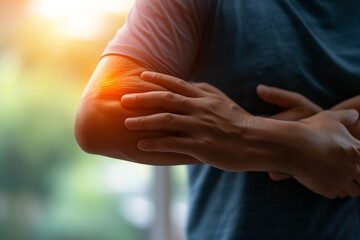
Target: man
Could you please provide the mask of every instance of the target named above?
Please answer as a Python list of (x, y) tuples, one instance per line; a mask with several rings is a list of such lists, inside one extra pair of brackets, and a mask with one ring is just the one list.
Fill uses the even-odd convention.
[[(330, 199), (336, 197), (359, 196), (359, 142), (344, 128), (354, 125), (358, 116), (355, 111), (321, 111), (357, 95), (360, 89), (360, 50), (358, 25), (360, 18), (354, 9), (360, 8), (360, 3), (331, 1), (307, 1), (171, 0), (139, 0), (136, 4), (123, 27), (109, 44), (83, 95), (78, 111), (75, 134), (80, 146), (88, 152), (152, 165), (195, 164), (189, 166), (190, 208), (187, 232), (189, 239), (360, 239), (360, 214), (358, 198)], [(302, 121), (283, 121), (253, 116), (279, 113), (280, 109), (261, 100), (256, 94), (255, 90), (260, 82), (300, 93), (308, 98), (274, 88), (258, 87), (258, 94), (265, 100), (286, 109), (274, 118)], [(278, 172), (295, 177), (275, 184), (265, 172)], [(205, 81), (224, 91), (226, 95), (210, 85), (200, 84), (188, 84), (178, 78), (189, 81)], [(350, 99), (351, 104), (341, 103), (340, 108), (355, 108)], [(179, 78), (145, 72), (147, 70), (168, 74)], [(272, 174), (274, 180), (285, 176)]]

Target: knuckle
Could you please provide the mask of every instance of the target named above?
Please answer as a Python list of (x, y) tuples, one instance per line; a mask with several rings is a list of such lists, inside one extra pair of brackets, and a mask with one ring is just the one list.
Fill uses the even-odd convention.
[(144, 118), (138, 118), (137, 123), (137, 125), (142, 127), (146, 125), (146, 119)]
[(210, 113), (214, 113), (219, 112), (219, 111), (221, 108), (222, 103), (220, 99), (219, 99), (217, 95), (215, 98), (208, 102), (203, 110), (205, 111), (203, 112)]
[(188, 108), (191, 104), (191, 103), (190, 99), (187, 98), (183, 96), (182, 95), (179, 99), (179, 103), (184, 106), (184, 109), (186, 105)]
[(138, 105), (142, 106), (144, 102), (144, 97), (142, 95), (138, 94), (134, 94), (133, 96), (134, 100), (133, 99), (134, 103), (136, 103)]
[(172, 124), (173, 120), (174, 120), (174, 116), (170, 113), (164, 113), (163, 115), (163, 119), (166, 124), (168, 125)]
[(151, 80), (155, 82), (162, 82), (166, 80), (166, 78), (160, 73), (153, 72), (149, 78), (149, 80)]
[(188, 86), (189, 82), (188, 84), (186, 81), (179, 79), (175, 80), (177, 81), (176, 84), (180, 87), (178, 88), (183, 88), (187, 86)]
[(165, 101), (170, 101), (170, 102), (174, 100), (175, 96), (172, 92), (164, 92), (163, 94)]
[(139, 94), (133, 94), (132, 96), (135, 102), (141, 101), (142, 100), (141, 95), (139, 97)]
[(151, 78), (151, 79), (155, 79), (153, 80), (157, 79), (161, 81), (166, 81), (167, 79), (168, 78), (164, 75), (160, 73), (154, 73)]

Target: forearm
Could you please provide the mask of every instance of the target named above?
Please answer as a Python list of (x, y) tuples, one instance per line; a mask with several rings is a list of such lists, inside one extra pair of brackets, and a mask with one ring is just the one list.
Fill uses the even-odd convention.
[(281, 172), (296, 175), (301, 175), (303, 172), (305, 167), (300, 156), (302, 155), (301, 146), (304, 142), (306, 140), (301, 133), (303, 129), (301, 123), (282, 121), (259, 117), (251, 117), (252, 120), (247, 121), (246, 125), (241, 127), (241, 138), (238, 149), (240, 162), (234, 164), (236, 164), (243, 171), (268, 171)]
[(155, 137), (167, 135), (167, 132), (154, 132), (146, 131), (134, 132), (127, 130), (124, 126), (124, 120), (128, 117), (152, 114), (160, 110), (147, 110), (143, 109), (131, 110), (123, 108), (120, 103), (121, 96), (128, 93), (135, 93), (153, 91), (165, 91), (166, 89), (156, 85), (142, 81), (139, 76), (146, 69), (131, 61), (122, 56), (109, 56), (102, 59), (90, 80), (85, 90), (80, 102), (77, 114), (75, 128), (75, 136), (79, 144), (86, 152), (142, 163), (156, 165), (193, 164), (199, 163), (197, 160), (186, 155), (171, 153), (147, 153), (139, 150), (136, 145), (137, 140), (144, 137)]
[(209, 86), (200, 88), (168, 75), (152, 73), (144, 73), (141, 78), (148, 82), (163, 86), (170, 90), (172, 94), (164, 94), (160, 92), (155, 92), (143, 94), (133, 94), (122, 97), (122, 104), (129, 109), (141, 109), (145, 107), (149, 109), (166, 109), (167, 114), (156, 114), (127, 119), (125, 123), (126, 128), (135, 132), (146, 130), (151, 131), (173, 131), (182, 133), (179, 137), (151, 139), (141, 139), (143, 144), (139, 144), (140, 149), (145, 152), (174, 152), (189, 155), (205, 163), (220, 169), (237, 172), (242, 171), (277, 171), (298, 175), (303, 172), (298, 160), (301, 152), (299, 148), (299, 141), (303, 141), (303, 135), (297, 133), (301, 127), (299, 123), (256, 117), (249, 114), (225, 95), (216, 91)]

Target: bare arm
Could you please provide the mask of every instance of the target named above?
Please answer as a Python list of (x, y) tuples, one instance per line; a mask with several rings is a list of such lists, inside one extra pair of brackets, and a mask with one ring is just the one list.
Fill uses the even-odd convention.
[[(171, 150), (162, 152), (151, 152), (141, 151), (137, 146), (138, 140), (144, 138), (154, 138), (170, 136), (174, 136), (175, 131), (167, 130), (151, 131), (147, 130), (135, 131), (131, 131), (124, 126), (125, 118), (149, 115), (164, 112), (161, 107), (143, 108), (125, 108), (121, 103), (121, 99), (123, 95), (131, 93), (141, 93), (150, 92), (169, 91), (168, 89), (159, 85), (143, 80), (140, 76), (146, 69), (128, 58), (116, 55), (104, 57), (99, 63), (88, 84), (84, 92), (80, 102), (77, 114), (75, 128), (75, 136), (77, 141), (83, 150), (92, 154), (96, 154), (141, 163), (154, 165), (195, 164), (200, 163), (197, 158), (188, 154), (174, 153)], [(258, 161), (251, 161), (247, 164), (243, 163), (232, 169), (233, 171), (246, 170), (265, 170), (282, 167), (268, 161), (265, 155), (276, 154), (278, 159), (282, 152), (274, 151), (277, 147), (273, 147), (269, 144), (262, 145), (262, 149), (251, 145), (246, 139), (248, 137), (252, 138), (253, 133), (249, 135), (244, 135), (241, 139), (242, 144), (237, 143), (245, 153), (251, 154), (251, 160), (255, 157)], [(267, 133), (266, 129), (272, 129), (260, 125), (257, 129), (249, 128), (247, 132), (255, 131), (259, 139), (267, 138), (267, 134), (273, 134), (280, 141), (284, 148), (291, 148), (284, 139), (282, 131)], [(239, 107), (240, 113), (244, 113), (248, 118), (248, 123), (253, 127), (257, 118), (248, 114)], [(226, 156), (223, 161), (223, 165), (227, 160)], [(235, 106), (234, 102), (228, 103)], [(247, 156), (242, 159), (248, 159)], [(150, 103), (153, 101), (146, 101)]]
[[(162, 108), (165, 112), (152, 115), (125, 119), (125, 126), (131, 131), (156, 131), (160, 130), (177, 132), (182, 134), (165, 137), (141, 139), (138, 143), (138, 147), (145, 152), (171, 152), (189, 155), (215, 167), (229, 171), (277, 171), (285, 173), (291, 173), (302, 184), (317, 193), (331, 198), (337, 196), (342, 189), (356, 186), (356, 182), (360, 182), (359, 153), (360, 142), (351, 136), (345, 127), (354, 124), (358, 118), (358, 112), (353, 110), (325, 111), (299, 122), (282, 121), (251, 116), (233, 103), (229, 98), (222, 94), (211, 94), (178, 78), (167, 75), (147, 72), (142, 74), (142, 79), (167, 88), (173, 92), (167, 94), (157, 91), (146, 93), (123, 95), (121, 103), (130, 109), (145, 108), (153, 109)], [(356, 188), (350, 195), (357, 195), (360, 189)]]
[(135, 146), (138, 139), (146, 137), (156, 137), (168, 135), (168, 133), (159, 131), (154, 132), (146, 131), (134, 132), (127, 130), (124, 126), (124, 120), (129, 117), (152, 114), (160, 111), (160, 109), (139, 109), (135, 110), (123, 108), (120, 103), (122, 95), (130, 93), (138, 93), (152, 91), (166, 91), (166, 89), (157, 85), (141, 80), (140, 74), (147, 69), (125, 57), (112, 55), (104, 57), (99, 63), (86, 88), (81, 99), (78, 109), (75, 126), (75, 136), (78, 143), (85, 152), (147, 164), (158, 165), (196, 164), (198, 161), (192, 157), (185, 155), (173, 153), (148, 153), (141, 151)]
[[(124, 108), (121, 103), (121, 99), (123, 95), (131, 93), (141, 93), (157, 91), (169, 91), (165, 87), (143, 80), (140, 76), (146, 69), (128, 58), (116, 55), (104, 57), (99, 63), (88, 84), (84, 92), (80, 102), (77, 114), (75, 128), (75, 136), (77, 141), (83, 150), (92, 154), (96, 154), (141, 163), (154, 165), (195, 164), (200, 163), (197, 158), (188, 154), (174, 153), (172, 151), (158, 152), (151, 152), (141, 151), (137, 146), (138, 140), (144, 138), (153, 138), (169, 136), (174, 136), (173, 132), (168, 130), (162, 131), (151, 131), (147, 130), (135, 131), (131, 131), (124, 126), (125, 118), (149, 115), (164, 112), (161, 107), (149, 108)], [(243, 136), (241, 139), (242, 144), (237, 143), (244, 151), (244, 153), (249, 153), (252, 159), (255, 157), (258, 161), (252, 161), (247, 164), (243, 163), (232, 169), (233, 171), (244, 170), (266, 170), (281, 167), (274, 163), (269, 162), (265, 156), (271, 154), (276, 154), (278, 159), (282, 152), (274, 151), (276, 149), (269, 144), (262, 145), (262, 149), (253, 146), (247, 147), (250, 143), (244, 139), (250, 136)], [(263, 129), (273, 129), (262, 126), (255, 129), (249, 128), (250, 132), (255, 131), (259, 139), (266, 138), (268, 133)], [(282, 135), (282, 131), (272, 133), (282, 142), (278, 144), (288, 144)], [(241, 110), (239, 113), (244, 113), (249, 117), (248, 122), (253, 127), (257, 118), (251, 116), (241, 109), (237, 108)], [(284, 146), (284, 148), (291, 148), (291, 146)], [(229, 103), (235, 106), (235, 102)], [(242, 159), (248, 159), (247, 156)]]
[(131, 132), (124, 127), (124, 118), (151, 114), (161, 111), (160, 109), (140, 109), (136, 110), (124, 109), (119, 102), (123, 94), (156, 91), (166, 91), (163, 87), (143, 81), (139, 75), (146, 70), (155, 70), (161, 72), (184, 77), (188, 75), (192, 69), (202, 44), (202, 38), (208, 19), (208, 1), (183, 1), (179, 5), (177, 1), (159, 0), (137, 0), (127, 17), (126, 23), (118, 30), (114, 39), (110, 41), (104, 52), (105, 56), (99, 63), (82, 97), (78, 110), (75, 127), (75, 135), (79, 144), (86, 152), (142, 163), (154, 165), (193, 164), (200, 163), (195, 159), (186, 155), (171, 153), (146, 153), (137, 149), (136, 142), (141, 137), (156, 137), (168, 135), (167, 131), (149, 131)]
[[(284, 90), (272, 87), (259, 86), (257, 90), (260, 97), (264, 100), (270, 103), (276, 104), (284, 109), (284, 111), (271, 117), (275, 118), (295, 121), (318, 113), (324, 110), (320, 107), (310, 101), (303, 96), (297, 93)], [(356, 96), (340, 103), (331, 108), (331, 110), (356, 109), (358, 112), (360, 109), (360, 96)], [(338, 193), (338, 196), (342, 198), (349, 196), (353, 197), (357, 197), (360, 193), (360, 191), (358, 183), (360, 182), (360, 178), (358, 177), (357, 183), (351, 183)], [(354, 125), (347, 127), (352, 136), (358, 139), (360, 138), (360, 125), (358, 120)], [(284, 180), (293, 176), (285, 174), (277, 173), (269, 173), (271, 179), (277, 181)]]

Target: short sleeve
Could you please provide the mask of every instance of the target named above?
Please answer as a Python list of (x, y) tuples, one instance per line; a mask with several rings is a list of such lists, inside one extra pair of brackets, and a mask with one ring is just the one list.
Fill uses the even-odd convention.
[(207, 9), (208, 1), (204, 0), (137, 0), (134, 7), (130, 12), (125, 23), (122, 28), (118, 30), (114, 39), (109, 42), (102, 56), (115, 54), (129, 57), (138, 62), (149, 70), (168, 74), (185, 79), (187, 78), (196, 59), (201, 45), (203, 33), (206, 27)]

